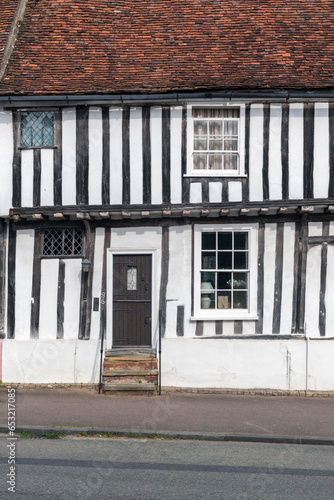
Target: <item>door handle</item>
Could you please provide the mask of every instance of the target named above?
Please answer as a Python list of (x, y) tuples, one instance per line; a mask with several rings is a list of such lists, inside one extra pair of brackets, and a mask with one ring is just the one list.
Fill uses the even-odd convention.
[(145, 324), (148, 324), (151, 320), (151, 318), (147, 316), (146, 316), (145, 320)]

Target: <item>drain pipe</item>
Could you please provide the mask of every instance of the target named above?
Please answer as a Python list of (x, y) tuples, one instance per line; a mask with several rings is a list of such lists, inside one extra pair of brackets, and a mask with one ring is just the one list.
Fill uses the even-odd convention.
[(306, 348), (305, 357), (306, 355), (305, 366), (305, 388), (306, 394), (304, 395), (307, 395), (308, 389), (308, 383), (309, 365), (309, 338), (307, 330), (307, 325), (305, 322), (305, 334)]
[(103, 360), (104, 342), (104, 331), (101, 331), (100, 348), (100, 364), (99, 383), (99, 388), (98, 392), (99, 394), (101, 393), (102, 385), (102, 378)]
[(161, 396), (161, 310), (159, 310), (159, 342), (158, 347), (159, 359), (159, 363), (158, 382), (158, 395)]

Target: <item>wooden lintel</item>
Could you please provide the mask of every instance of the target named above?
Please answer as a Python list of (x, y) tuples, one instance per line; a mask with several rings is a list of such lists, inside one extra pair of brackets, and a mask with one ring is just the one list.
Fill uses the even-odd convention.
[(122, 218), (131, 218), (131, 213), (128, 211), (122, 211)]
[(221, 209), (220, 212), (220, 216), (225, 216), (229, 215), (230, 210), (225, 208), (223, 209)]
[(244, 215), (244, 216), (249, 214), (250, 210), (249, 208), (241, 208), (239, 212), (239, 215)]
[(202, 209), (201, 211), (201, 215), (202, 217), (206, 217), (209, 216), (210, 212), (210, 210), (208, 209)]
[(284, 214), (288, 211), (288, 207), (287, 207), (281, 206), (283, 207), (280, 207), (277, 211), (278, 214)]
[(150, 216), (150, 212), (148, 211), (142, 211), (141, 214), (142, 218), (149, 218)]

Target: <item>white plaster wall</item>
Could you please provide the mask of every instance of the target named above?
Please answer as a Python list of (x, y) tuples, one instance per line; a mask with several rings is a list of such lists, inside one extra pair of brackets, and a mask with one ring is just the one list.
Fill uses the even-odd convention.
[(277, 228), (277, 224), (265, 224), (265, 240), (264, 263), (264, 287), (263, 310), (263, 334), (272, 334), (274, 299), (275, 275), (276, 240)]
[(303, 165), (304, 157), (303, 150), (304, 146), (303, 141), (304, 134), (303, 131), (303, 103), (292, 103), (290, 106), (289, 133), (289, 199), (303, 199)]
[(151, 145), (151, 191), (152, 193), (151, 198), (152, 204), (162, 204), (162, 111), (161, 107), (152, 107), (151, 110), (150, 123)]
[(0, 158), (0, 215), (4, 216), (8, 215), (10, 207), (12, 206), (12, 173), (13, 151), (13, 136), (12, 113), (8, 111), (4, 111), (2, 107), (0, 107), (0, 149), (1, 153)]
[(315, 103), (314, 143), (314, 174), (313, 178), (314, 184), (314, 198), (328, 198), (329, 176), (329, 136), (328, 113), (328, 103)]
[[(102, 275), (103, 265), (104, 240), (105, 236), (105, 228), (97, 228), (96, 231), (95, 241), (94, 260), (93, 276), (92, 291), (92, 301), (91, 332), (90, 337), (94, 339), (98, 339), (100, 334), (100, 322), (101, 300)], [(99, 298), (99, 310), (94, 312), (93, 308), (93, 304), (94, 298)]]
[(241, 202), (242, 200), (242, 186), (241, 182), (237, 181), (230, 181), (228, 184), (228, 197), (230, 202)]
[(54, 149), (42, 149), (41, 152), (41, 206), (52, 206), (54, 203)]
[(292, 322), (293, 291), (294, 279), (294, 261), (295, 239), (295, 223), (286, 223), (284, 226), (283, 260), (282, 281), (281, 311), (280, 326), (280, 334), (291, 334)]
[(33, 165), (33, 150), (22, 150), (21, 153), (21, 205), (24, 207), (33, 207), (33, 180), (34, 176), (33, 174), (34, 170)]
[(250, 112), (250, 137), (249, 160), (249, 197), (250, 201), (262, 201), (263, 197), (262, 171), (263, 163), (263, 105), (261, 104), (251, 105)]
[(62, 135), (62, 198), (63, 205), (76, 205), (76, 112), (75, 108), (65, 108), (62, 113), (62, 124), (63, 128)]
[(111, 108), (109, 113), (110, 119), (110, 204), (122, 204), (122, 108)]
[(169, 267), (168, 282), (166, 294), (167, 306), (166, 337), (176, 337), (176, 325), (177, 305), (184, 305), (184, 332), (185, 336), (193, 336), (195, 332), (195, 323), (189, 321), (191, 314), (191, 298), (192, 292), (191, 288), (192, 272), (191, 264), (192, 246), (192, 230), (191, 226), (170, 227), (169, 236)]
[(171, 175), (171, 203), (182, 203), (182, 195), (181, 191), (182, 183), (181, 150), (182, 126), (182, 107), (176, 106), (171, 108)]
[(102, 109), (91, 107), (89, 111), (88, 131), (89, 135), (89, 188), (88, 190), (89, 194), (89, 203), (98, 205), (102, 203)]
[(16, 248), (16, 260), (15, 283), (15, 339), (28, 339), (30, 335), (31, 303), (32, 285), (33, 259), (34, 251), (34, 232), (33, 228), (28, 230), (21, 230), (17, 231)]
[(190, 202), (193, 203), (201, 203), (202, 201), (202, 186), (200, 182), (192, 182), (190, 185)]
[(270, 119), (269, 142), (269, 196), (270, 200), (277, 200), (282, 199), (282, 175), (281, 152), (281, 131), (282, 109), (282, 104), (270, 104)]
[(130, 151), (130, 204), (142, 204), (143, 192), (143, 154), (142, 131), (142, 107), (130, 108), (130, 128), (129, 135), (130, 145), (129, 143)]
[[(182, 339), (162, 339), (162, 386), (209, 388), (271, 389), (290, 390), (306, 390), (306, 344), (305, 339), (273, 340), (249, 339)], [(334, 339), (322, 341), (318, 340), (309, 340), (309, 363), (308, 386), (309, 390), (334, 390), (334, 365), (332, 361), (334, 356)]]
[(64, 307), (64, 339), (69, 339), (74, 340), (78, 338), (80, 307), (81, 279), (81, 272), (82, 258), (64, 260), (65, 264), (65, 279), (64, 286), (65, 284)]
[(94, 340), (84, 341), (74, 340), (76, 341), (56, 340), (52, 341), (32, 340), (23, 341), (11, 340), (3, 340), (3, 382), (9, 383), (98, 383), (99, 377), (99, 342)]
[(318, 245), (309, 249), (307, 256), (306, 281), (305, 313), (305, 323), (306, 331), (309, 336), (319, 336), (319, 307), (321, 264), (321, 245)]
[(43, 340), (55, 340), (57, 336), (57, 301), (58, 283), (59, 259), (42, 259), (41, 266), (41, 282), (40, 305), (39, 332), (39, 338)]

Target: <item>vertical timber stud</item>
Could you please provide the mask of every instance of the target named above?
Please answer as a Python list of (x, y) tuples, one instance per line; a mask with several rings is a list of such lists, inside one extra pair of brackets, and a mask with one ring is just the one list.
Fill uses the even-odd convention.
[(122, 203), (126, 205), (130, 204), (130, 136), (129, 138), (130, 130), (130, 107), (124, 107), (122, 115), (122, 180)]
[(65, 287), (65, 262), (62, 260), (59, 261), (58, 278), (57, 304), (57, 339), (63, 339), (64, 335), (64, 309)]
[(162, 108), (162, 183), (163, 203), (170, 203), (171, 188), (170, 185), (170, 173), (171, 167), (170, 163), (171, 159), (170, 142), (171, 138), (170, 129), (170, 108), (164, 105)]
[(189, 178), (185, 177), (187, 172), (187, 107), (183, 105), (182, 112), (182, 131), (181, 154), (182, 178), (182, 203), (189, 203), (190, 189), (190, 183)]
[[(327, 270), (328, 248), (328, 243), (323, 241), (321, 249), (321, 259), (320, 282), (320, 292), (319, 305), (320, 303), (319, 312), (319, 328), (320, 336), (326, 336), (326, 294)], [(329, 222), (323, 222), (323, 229), (322, 233), (323, 237), (329, 236)]]
[(284, 223), (277, 223), (276, 240), (275, 265), (275, 274), (274, 297), (273, 320), (272, 334), (279, 334), (280, 332), (281, 309), (282, 295), (283, 266), (283, 256), (284, 234)]
[(15, 331), (15, 299), (16, 295), (15, 278), (16, 272), (15, 268), (16, 264), (16, 233), (13, 227), (13, 222), (9, 221), (8, 252), (8, 289), (7, 294), (8, 298), (7, 317), (7, 335), (9, 339), (13, 339)]
[(160, 318), (161, 332), (161, 336), (164, 337), (166, 328), (166, 316), (167, 312), (166, 301), (166, 296), (168, 280), (169, 264), (169, 226), (165, 224), (162, 228), (162, 235), (161, 268), (160, 298), (159, 302)]
[(21, 117), (20, 112), (15, 110), (13, 113), (13, 137), (14, 145), (13, 162), (13, 180), (12, 193), (13, 191), (12, 201), (13, 207), (21, 207), (21, 191), (22, 187), (21, 170), (21, 151), (19, 150), (21, 133)]
[(88, 125), (88, 120), (89, 116), (88, 107), (84, 106), (78, 106), (76, 109), (76, 191), (77, 189), (76, 198), (77, 205), (84, 204), (88, 204), (88, 192), (89, 160), (89, 148)]
[(264, 122), (263, 123), (263, 169), (262, 173), (263, 181), (263, 200), (269, 200), (269, 140), (270, 118), (270, 104), (264, 104), (263, 107)]
[(101, 185), (102, 193), (102, 204), (107, 206), (110, 202), (110, 126), (109, 107), (103, 106), (102, 109), (102, 187)]
[(314, 151), (314, 103), (305, 103), (304, 106), (304, 198), (309, 199), (313, 198), (313, 179), (314, 161), (313, 157)]
[(83, 220), (85, 227), (85, 250), (86, 257), (91, 263), (91, 267), (88, 273), (86, 272), (81, 272), (81, 285), (80, 308), (79, 338), (87, 340), (90, 338), (91, 315), (92, 309), (92, 284), (94, 268), (94, 257), (95, 235), (95, 228), (92, 228), (89, 220)]
[(33, 206), (36, 207), (40, 206), (41, 194), (41, 150), (39, 149), (34, 149), (33, 152)]
[(107, 271), (107, 249), (110, 248), (111, 240), (111, 228), (107, 227), (105, 229), (104, 249), (103, 258), (102, 281), (101, 294), (101, 298), (100, 305), (101, 303), (100, 314), (100, 339), (104, 339), (106, 335), (106, 293)]
[(250, 104), (246, 104), (245, 111), (245, 167), (244, 165), (246, 178), (242, 183), (242, 200), (245, 202), (249, 201), (249, 163), (250, 141)]
[(31, 318), (30, 339), (39, 339), (39, 327), (40, 305), (41, 276), (41, 265), (42, 247), (42, 243), (43, 233), (39, 230), (35, 230), (34, 241), (33, 271), (32, 292), (31, 314)]
[(5, 235), (6, 229), (6, 225), (4, 219), (0, 219), (0, 333), (3, 333), (5, 330), (5, 304), (6, 282), (6, 233)]
[(184, 336), (184, 306), (182, 305), (178, 306), (177, 307), (177, 313), (176, 332), (177, 336), (182, 337)]
[(151, 147), (150, 124), (150, 106), (144, 106), (142, 110), (142, 138), (143, 160), (143, 204), (151, 204)]
[(328, 197), (333, 199), (334, 195), (334, 103), (330, 101), (329, 106), (329, 190)]
[(289, 103), (283, 103), (282, 108), (282, 116), (281, 139), (281, 152), (282, 174), (282, 196), (285, 201), (289, 198)]
[(298, 241), (296, 237), (295, 241), (297, 248), (295, 248), (295, 269), (293, 293), (293, 314), (292, 333), (304, 333), (305, 303), (306, 275), (306, 267), (308, 243), (308, 233), (307, 214), (302, 214), (298, 230)]
[(257, 280), (258, 294), (258, 304), (257, 309), (258, 319), (256, 322), (256, 334), (263, 334), (263, 313), (264, 291), (264, 257), (265, 235), (265, 227), (264, 223), (259, 223), (258, 240), (258, 276)]
[(54, 205), (58, 206), (62, 205), (62, 110), (56, 110), (54, 117), (55, 118), (54, 125), (54, 142), (56, 147), (54, 150)]

